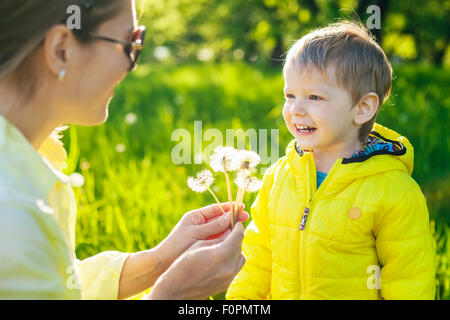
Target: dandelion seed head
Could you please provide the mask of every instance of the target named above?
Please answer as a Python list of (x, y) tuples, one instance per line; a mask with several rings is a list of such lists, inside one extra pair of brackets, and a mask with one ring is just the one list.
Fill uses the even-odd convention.
[(89, 170), (91, 166), (90, 162), (85, 158), (83, 158), (80, 162), (80, 166), (81, 170), (86, 171), (84, 170)]
[(237, 150), (232, 147), (226, 147), (220, 146), (215, 148), (210, 158), (210, 165), (212, 169), (216, 172), (230, 172), (234, 171), (238, 169), (238, 163), (234, 160), (237, 154)]
[(198, 183), (198, 182), (195, 178), (191, 177), (189, 177), (187, 181), (189, 188), (195, 192), (197, 192), (201, 193), (207, 190), (206, 186), (203, 185)]
[(255, 169), (248, 168), (248, 169), (243, 168), (245, 169), (240, 169), (238, 175), (241, 175), (243, 177), (249, 177), (257, 170)]
[(80, 174), (75, 172), (76, 173), (73, 173), (69, 176), (70, 182), (71, 185), (76, 188), (81, 187), (84, 185), (85, 181), (84, 176)]
[(255, 177), (251, 177), (249, 183), (248, 182), (247, 192), (252, 192), (250, 193), (256, 192), (261, 189), (262, 185), (262, 181)]
[(137, 121), (137, 115), (134, 113), (129, 113), (125, 116), (125, 120), (126, 124), (131, 125), (135, 124)]
[(115, 150), (116, 148), (116, 152), (121, 153), (125, 152), (126, 150), (126, 146), (123, 144), (117, 144)]
[(254, 170), (260, 162), (260, 157), (256, 152), (245, 150), (240, 150), (235, 157), (233, 166), (237, 166), (239, 168), (243, 170)]
[(255, 177), (250, 176), (250, 171), (246, 170), (241, 170), (238, 174), (235, 180), (236, 185), (241, 189), (246, 191), (247, 192), (254, 192), (258, 191), (261, 187), (262, 185), (262, 181)]
[(241, 172), (239, 172), (235, 180), (234, 181), (236, 185), (237, 185), (239, 189), (243, 189), (245, 190), (247, 182), (247, 176), (241, 174)]
[(204, 49), (200, 49), (197, 53), (197, 59), (200, 61), (209, 61), (214, 58), (214, 52), (212, 49), (208, 48), (202, 48)]
[(164, 46), (157, 46), (154, 51), (154, 55), (157, 60), (162, 61), (167, 60), (170, 56), (170, 49)]
[(190, 189), (194, 190), (193, 191), (201, 193), (207, 190), (209, 186), (213, 183), (214, 179), (212, 173), (208, 170), (204, 170), (198, 173), (196, 178), (190, 177), (189, 177), (187, 182)]
[(207, 170), (203, 170), (197, 174), (197, 178), (200, 182), (209, 186), (213, 183), (214, 179), (212, 174), (211, 171)]

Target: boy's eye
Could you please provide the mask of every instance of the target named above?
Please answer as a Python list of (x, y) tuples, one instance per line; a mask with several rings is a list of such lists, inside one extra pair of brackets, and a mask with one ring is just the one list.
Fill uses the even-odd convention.
[(286, 99), (291, 99), (295, 98), (295, 96), (291, 94), (286, 94)]
[(322, 100), (322, 98), (316, 95), (310, 95), (309, 98), (310, 100), (319, 101), (317, 100)]

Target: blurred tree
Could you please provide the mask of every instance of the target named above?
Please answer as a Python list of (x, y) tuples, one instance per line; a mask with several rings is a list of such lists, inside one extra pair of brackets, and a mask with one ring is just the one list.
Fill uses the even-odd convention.
[(402, 41), (409, 42), (411, 47), (414, 47), (416, 54), (410, 57), (404, 57), (395, 47), (401, 48), (403, 43), (396, 43), (394, 48), (389, 47), (389, 53), (397, 55), (401, 57), (419, 62), (426, 62), (438, 65), (442, 65), (445, 52), (448, 45), (450, 25), (450, 1), (436, 1), (434, 0), (421, 2), (419, 5), (416, 1), (408, 0), (392, 2), (390, 9), (387, 14), (391, 19), (387, 20), (385, 28), (381, 28), (384, 35), (392, 34)]
[[(357, 11), (358, 16), (361, 17), (361, 20), (367, 21), (367, 8), (372, 5), (377, 5), (380, 9), (381, 16), (380, 14), (380, 16), (381, 28), (385, 25), (384, 24), (387, 11), (388, 13), (389, 3), (391, 1), (385, 0), (360, 0), (358, 4)], [(380, 29), (374, 28), (376, 29), (371, 29), (372, 34), (376, 37), (378, 43), (381, 44), (382, 42), (382, 33)], [(365, 19), (362, 18), (365, 17)]]
[[(152, 49), (146, 51), (147, 59), (171, 59), (176, 61), (197, 60), (207, 61), (242, 60), (249, 62), (259, 61), (266, 64), (278, 64), (284, 53), (293, 42), (315, 27), (324, 26), (343, 18), (348, 18), (366, 23), (368, 17), (367, 8), (371, 5), (376, 5), (380, 8), (381, 29), (371, 30), (388, 55), (396, 62), (406, 61), (430, 63), (442, 66), (444, 61), (450, 60), (450, 48), (448, 42), (450, 26), (450, 0), (441, 1), (433, 0), (418, 3), (412, 0), (394, 1), (382, 0), (209, 0), (153, 0), (144, 2), (143, 21), (149, 28), (149, 41)], [(156, 47), (159, 54), (154, 55)]]

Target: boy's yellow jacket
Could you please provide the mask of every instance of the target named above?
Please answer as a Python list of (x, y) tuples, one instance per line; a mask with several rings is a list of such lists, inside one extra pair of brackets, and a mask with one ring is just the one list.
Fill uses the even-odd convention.
[[(430, 230), (429, 217), (426, 202), (419, 186), (410, 176), (413, 169), (413, 148), (409, 141), (395, 132), (375, 123), (373, 136), (397, 146), (397, 152), (376, 151), (368, 156), (337, 160), (317, 192), (316, 188), (316, 171), (312, 152), (296, 152), (294, 139), (287, 148), (287, 154), (267, 170), (263, 179), (264, 184), (251, 209), (252, 221), (246, 229), (243, 247), (247, 262), (232, 283), (227, 293), (227, 299), (435, 299), (435, 244)], [(299, 229), (305, 206), (310, 208), (304, 230)]]

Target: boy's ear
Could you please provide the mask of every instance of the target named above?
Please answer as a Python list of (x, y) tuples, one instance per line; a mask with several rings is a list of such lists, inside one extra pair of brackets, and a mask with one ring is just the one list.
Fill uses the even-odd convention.
[(377, 94), (373, 92), (369, 92), (360, 99), (356, 106), (356, 109), (353, 120), (356, 125), (362, 125), (367, 122), (371, 120), (376, 114), (378, 109), (379, 99)]

